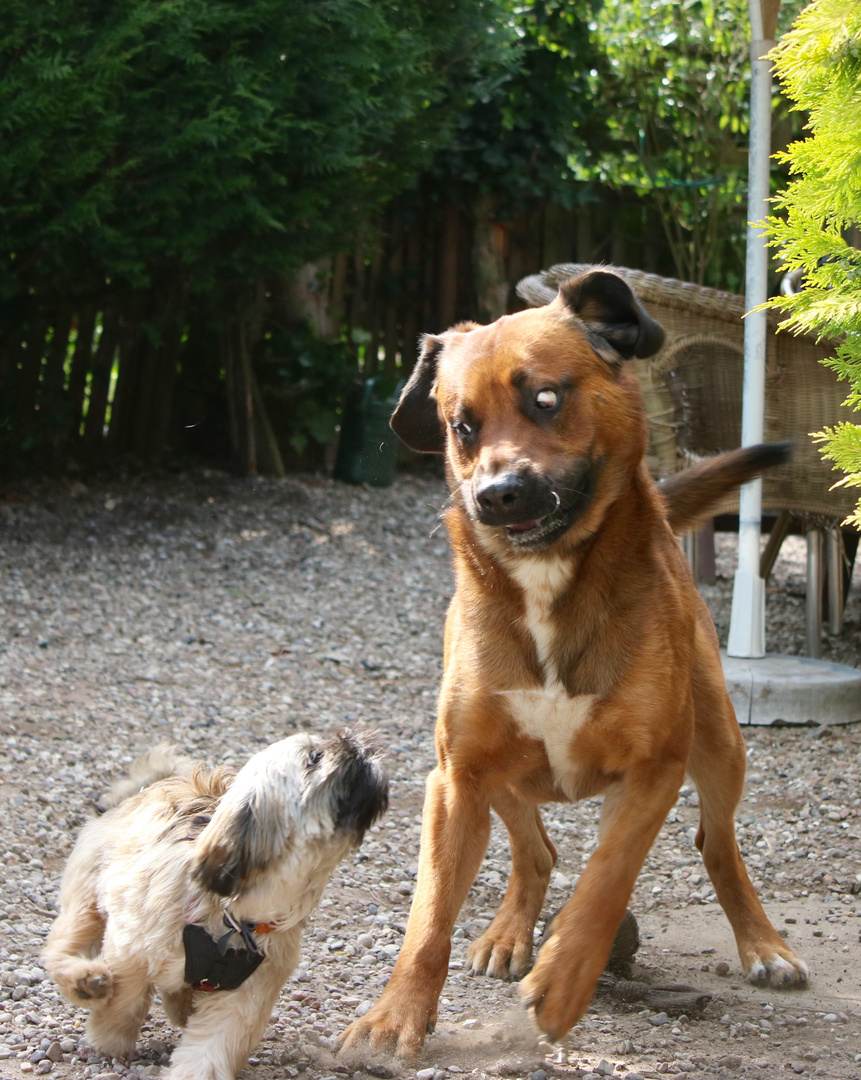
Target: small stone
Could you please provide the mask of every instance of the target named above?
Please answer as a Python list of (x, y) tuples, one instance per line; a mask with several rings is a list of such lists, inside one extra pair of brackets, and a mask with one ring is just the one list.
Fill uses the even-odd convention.
[(669, 1022), (669, 1018), (666, 1012), (663, 1011), (648, 1017), (648, 1023), (654, 1026), (661, 1026)]
[(597, 1073), (602, 1076), (610, 1076), (614, 1074), (615, 1070), (615, 1066), (610, 1063), (605, 1059), (601, 1059), (594, 1070)]
[(715, 973), (719, 976), (726, 976), (729, 974), (730, 968), (728, 963), (724, 961), (719, 961), (715, 966)]
[(56, 1063), (62, 1061), (63, 1053), (61, 1044), (57, 1041), (53, 1041), (48, 1048), (45, 1055), (53, 1062)]
[(528, 1072), (528, 1068), (521, 1060), (515, 1059), (505, 1059), (498, 1062), (493, 1070), (493, 1074), (503, 1077), (520, 1077)]

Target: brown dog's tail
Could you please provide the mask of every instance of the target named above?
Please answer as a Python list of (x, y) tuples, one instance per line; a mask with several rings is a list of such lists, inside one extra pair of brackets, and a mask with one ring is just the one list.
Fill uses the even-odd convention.
[(760, 475), (765, 470), (784, 463), (791, 457), (791, 441), (771, 444), (760, 444), (716, 455), (659, 482), (658, 489), (665, 503), (668, 521), (674, 533), (680, 533), (695, 527), (721, 499), (738, 487)]

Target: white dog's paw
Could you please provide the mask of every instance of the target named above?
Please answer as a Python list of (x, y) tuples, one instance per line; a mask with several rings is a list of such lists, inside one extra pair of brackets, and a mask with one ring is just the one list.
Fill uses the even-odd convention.
[(113, 987), (113, 980), (110, 972), (105, 967), (97, 967), (88, 970), (79, 976), (75, 982), (75, 995), (80, 1001), (97, 1000), (102, 1000), (110, 997)]
[(165, 1080), (221, 1080), (226, 1077), (230, 1080), (234, 1080), (236, 1074), (232, 1072), (227, 1072), (220, 1070), (214, 1065), (204, 1059), (200, 1059), (197, 1064), (185, 1060), (178, 1062), (172, 1063), (165, 1076)]

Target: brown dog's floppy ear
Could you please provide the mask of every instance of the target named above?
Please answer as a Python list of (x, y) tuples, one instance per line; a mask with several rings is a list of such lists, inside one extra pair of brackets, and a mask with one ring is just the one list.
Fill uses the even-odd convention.
[(664, 332), (660, 325), (648, 315), (626, 281), (616, 274), (598, 270), (591, 271), (562, 284), (559, 289), (559, 295), (566, 306), (595, 334), (607, 342), (616, 353), (624, 359), (629, 359), (633, 356), (644, 358), (656, 354), (664, 341)]
[(445, 449), (445, 433), (433, 392), (436, 380), (438, 360), (445, 346), (441, 338), (426, 334), (422, 341), (422, 349), (418, 360), (402, 393), (398, 404), (390, 420), (390, 426), (402, 441), (413, 450), (426, 453), (443, 453)]

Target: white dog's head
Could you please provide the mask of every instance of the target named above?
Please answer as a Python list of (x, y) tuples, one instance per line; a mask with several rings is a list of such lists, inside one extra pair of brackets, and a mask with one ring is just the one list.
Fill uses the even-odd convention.
[(276, 880), (298, 889), (324, 878), (348, 851), (358, 846), (367, 828), (386, 810), (388, 802), (387, 779), (379, 764), (380, 751), (370, 738), (347, 732), (323, 739), (303, 732), (274, 744), (253, 756), (237, 775), (197, 841), (191, 874), (203, 888), (224, 897), (246, 896), (260, 887), (277, 889)]

